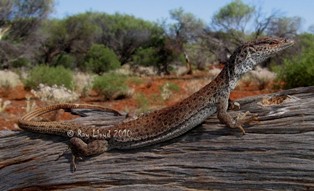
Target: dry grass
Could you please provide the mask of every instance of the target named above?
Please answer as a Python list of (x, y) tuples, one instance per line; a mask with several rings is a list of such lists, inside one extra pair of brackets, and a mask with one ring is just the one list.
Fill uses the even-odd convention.
[(7, 107), (7, 106), (11, 104), (11, 101), (7, 100), (4, 101), (1, 97), (0, 99), (0, 113), (4, 112)]
[(74, 74), (74, 80), (76, 83), (75, 87), (75, 91), (83, 97), (89, 96), (88, 95), (89, 92), (92, 88), (93, 83), (95, 76), (95, 75), (88, 74), (86, 73), (78, 72)]
[(239, 81), (238, 85), (235, 89), (239, 89), (239, 87), (248, 87), (253, 85), (257, 85), (259, 90), (265, 89), (269, 84), (275, 80), (276, 76), (276, 74), (272, 72), (271, 73), (268, 69), (257, 66), (256, 69), (250, 72), (245, 74)]
[(187, 83), (189, 84), (185, 87), (184, 88), (187, 93), (187, 95), (191, 95), (202, 88), (203, 87), (211, 81), (211, 79), (201, 79), (203, 80), (197, 79), (192, 79)]
[(71, 102), (77, 101), (79, 99), (79, 95), (76, 93), (69, 90), (63, 86), (59, 86), (55, 85), (51, 87), (46, 85), (40, 84), (38, 88), (38, 90), (31, 90), (35, 97), (39, 98), (42, 101), (48, 104), (62, 103)]
[(210, 79), (214, 79), (221, 71), (222, 70), (218, 68), (214, 68), (209, 70), (209, 76), (212, 78)]
[(22, 83), (20, 79), (19, 75), (11, 71), (5, 70), (0, 70), (0, 88), (13, 88), (19, 85), (22, 85)]

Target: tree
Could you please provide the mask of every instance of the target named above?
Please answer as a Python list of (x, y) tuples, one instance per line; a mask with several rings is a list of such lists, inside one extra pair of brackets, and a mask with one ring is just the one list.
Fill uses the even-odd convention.
[(312, 33), (314, 34), (314, 24), (310, 26), (309, 26), (308, 30)]
[(45, 21), (49, 14), (52, 10), (54, 4), (54, 0), (0, 0), (0, 29), (1, 33), (0, 46), (1, 53), (0, 51), (2, 67), (3, 68), (11, 67), (12, 64), (23, 60), (24, 63), (34, 61), (37, 52), (42, 40), (43, 40), (43, 35), (39, 31), (41, 24)]
[(47, 40), (43, 43), (42, 50), (43, 62), (48, 64), (52, 64), (53, 59), (61, 54), (70, 54), (76, 57), (77, 66), (79, 67), (83, 65), (86, 52), (88, 51), (93, 43), (95, 43), (96, 39), (100, 32), (99, 28), (94, 22), (94, 13), (86, 12), (88, 13), (79, 14), (68, 17), (62, 20), (55, 19), (47, 21), (43, 29), (45, 34), (48, 34)]
[(170, 30), (170, 34), (180, 41), (182, 43), (181, 44), (195, 41), (200, 35), (203, 31), (204, 25), (203, 21), (200, 19), (196, 18), (196, 16), (191, 13), (186, 12), (181, 8), (176, 9), (170, 10), (170, 18), (175, 21), (174, 23), (169, 26)]
[(244, 3), (240, 0), (235, 0), (221, 8), (218, 12), (215, 13), (212, 19), (211, 25), (206, 28), (204, 35), (204, 41), (209, 50), (214, 54), (220, 63), (226, 63), (227, 60), (233, 49), (237, 46), (241, 44), (245, 41), (245, 37), (246, 27), (249, 21), (252, 19), (255, 12), (255, 7), (248, 5)]
[(56, 57), (64, 54), (68, 54), (75, 57), (76, 66), (82, 69), (86, 68), (85, 65), (85, 57), (87, 53), (94, 44), (102, 45), (114, 51), (122, 65), (131, 61), (133, 53), (134, 54), (138, 48), (145, 48), (157, 45), (158, 38), (161, 38), (162, 30), (157, 24), (133, 17), (133, 16), (117, 14), (111, 15), (105, 13), (87, 12), (86, 13), (74, 15), (61, 20), (56, 19), (48, 21), (45, 26), (44, 29), (48, 35), (47, 40), (42, 47), (42, 54), (44, 58), (43, 62), (50, 64), (52, 64)]
[(98, 15), (97, 19), (95, 19), (95, 23), (101, 28), (101, 33), (98, 43), (104, 44), (109, 48), (113, 49), (119, 58), (121, 65), (125, 64), (131, 60), (133, 55), (138, 48), (150, 46), (155, 41), (159, 38), (162, 33), (162, 29), (156, 24), (151, 22), (136, 18), (133, 16), (127, 15), (123, 15), (117, 13), (113, 15), (102, 14)]
[(185, 48), (184, 45), (188, 43), (195, 43), (201, 35), (203, 33), (204, 25), (203, 21), (197, 18), (191, 13), (183, 12), (185, 11), (181, 8), (177, 9), (175, 9), (170, 11), (170, 17), (176, 22), (169, 26), (170, 32), (169, 30), (169, 35), (173, 40), (173, 44), (175, 52), (179, 55), (180, 54), (184, 54), (187, 66), (188, 69), (187, 74), (192, 74), (192, 69), (190, 60), (188, 58), (188, 52)]
[(227, 60), (233, 49), (241, 44), (245, 41), (255, 39), (266, 34), (269, 28), (274, 21), (277, 17), (278, 13), (277, 11), (273, 12), (270, 14), (266, 14), (262, 11), (261, 7), (256, 6), (248, 5), (244, 3), (240, 0), (235, 0), (221, 8), (217, 13), (213, 16), (211, 25), (205, 30), (205, 33), (203, 38), (208, 48), (216, 57), (221, 63), (225, 63)]
[(255, 10), (255, 8), (246, 4), (245, 4), (240, 0), (234, 0), (234, 1), (221, 8), (213, 17), (213, 18), (212, 22), (214, 26), (221, 30), (225, 32), (230, 32), (235, 34), (232, 35), (239, 35), (235, 32), (237, 31), (241, 31), (239, 32), (244, 33), (248, 22), (252, 17)]
[(238, 43), (233, 41), (227, 33), (219, 31), (214, 31), (209, 28), (208, 28), (204, 30), (203, 40), (202, 42), (203, 47), (210, 51), (215, 56), (219, 63), (225, 64), (227, 61), (230, 54), (231, 56), (232, 51), (238, 44)]
[(110, 49), (101, 44), (93, 44), (90, 49), (87, 53), (85, 59), (85, 64), (86, 69), (98, 74), (102, 74), (103, 72), (107, 72), (111, 70), (116, 69), (120, 66), (120, 63), (115, 53)]
[(43, 20), (45, 20), (49, 14), (52, 10), (54, 2), (53, 0), (0, 0), (0, 27), (2, 28), (5, 26), (10, 26), (9, 39), (19, 40), (27, 37), (31, 34), (36, 30), (37, 30)]
[(263, 63), (264, 66), (267, 66), (271, 64), (281, 65), (284, 64), (285, 59), (291, 59), (302, 52), (300, 36), (297, 36), (300, 27), (303, 20), (299, 17), (277, 17), (273, 19), (272, 19), (268, 27), (265, 31), (265, 33), (269, 36), (276, 36), (286, 38), (293, 38), (296, 42), (294, 46), (288, 49), (278, 56), (272, 58), (267, 62)]
[(283, 37), (290, 38), (296, 36), (297, 33), (300, 27), (302, 22), (301, 23), (302, 19), (299, 17), (279, 17), (281, 18), (276, 18), (271, 21), (270, 24), (270, 25), (267, 30), (267, 34), (273, 36)]
[(259, 8), (255, 8), (254, 19), (253, 24), (254, 22), (254, 29), (253, 34), (254, 39), (255, 39), (264, 34), (265, 34), (265, 32), (269, 27), (271, 23), (274, 20), (279, 17), (278, 16), (279, 12), (277, 11), (273, 11), (271, 14), (267, 15), (267, 14), (263, 12), (261, 7), (257, 7)]

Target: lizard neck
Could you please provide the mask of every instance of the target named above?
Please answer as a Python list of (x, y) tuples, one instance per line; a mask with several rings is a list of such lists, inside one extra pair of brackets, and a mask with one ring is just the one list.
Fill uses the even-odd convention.
[(234, 65), (235, 64), (227, 64), (223, 69), (220, 74), (219, 74), (215, 80), (218, 80), (222, 82), (218, 83), (220, 82), (217, 82), (221, 88), (221, 86), (226, 87), (222, 89), (228, 89), (226, 90), (230, 91), (234, 89), (236, 85), (238, 80), (240, 79), (241, 75), (241, 74), (234, 72), (236, 71)]
[(229, 61), (225, 67), (223, 69), (221, 73), (222, 76), (223, 74), (223, 77), (228, 83), (229, 90), (233, 90), (234, 89), (236, 85), (238, 80), (246, 73), (252, 70), (256, 64), (256, 62), (251, 58), (252, 59), (247, 59), (240, 63), (236, 63), (235, 60), (231, 59)]

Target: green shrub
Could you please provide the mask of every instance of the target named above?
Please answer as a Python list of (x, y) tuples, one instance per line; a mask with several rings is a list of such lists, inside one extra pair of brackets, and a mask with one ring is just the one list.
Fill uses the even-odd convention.
[(127, 85), (127, 76), (119, 74), (113, 73), (106, 73), (101, 76), (97, 76), (94, 81), (93, 84), (93, 89), (104, 96), (105, 99), (110, 99), (108, 100), (123, 98), (128, 97), (132, 94), (131, 93)]
[(52, 60), (52, 65), (57, 66), (64, 66), (66, 68), (75, 68), (75, 57), (71, 55), (67, 54), (61, 54), (59, 55)]
[(63, 86), (71, 90), (74, 86), (73, 75), (71, 70), (67, 69), (62, 66), (52, 67), (50, 67), (46, 65), (41, 65), (34, 67), (30, 72), (25, 82), (25, 87), (33, 89), (37, 87), (41, 83), (49, 86), (58, 85), (58, 86), (65, 85)]
[(138, 93), (137, 95), (136, 93), (135, 100), (137, 104), (138, 109), (138, 113), (144, 113), (148, 111), (149, 111), (149, 101), (147, 97), (143, 94), (142, 93)]
[(284, 87), (284, 88), (288, 88), (301, 87), (310, 86), (314, 85), (314, 35), (305, 33), (299, 36), (300, 40), (301, 49), (302, 53), (298, 55), (293, 58), (287, 59), (284, 60), (284, 64), (281, 68), (279, 66), (275, 68), (275, 71), (278, 75), (278, 79), (285, 82)]
[(165, 104), (163, 98), (160, 94), (156, 93), (155, 93), (150, 96), (151, 100), (151, 104), (158, 105), (164, 105)]
[(168, 82), (168, 86), (169, 90), (176, 92), (179, 92), (180, 91), (180, 87), (176, 84), (174, 83)]
[(132, 83), (133, 84), (139, 85), (145, 82), (144, 79), (136, 76), (133, 76), (128, 78), (128, 82)]
[(157, 52), (154, 48), (150, 47), (151, 48), (142, 48), (138, 49), (132, 57), (133, 62), (135, 65), (150, 66), (155, 66), (159, 61), (158, 57)]
[(287, 89), (297, 87), (301, 87), (310, 86), (314, 85), (314, 53), (307, 53), (297, 57), (290, 60), (284, 60), (284, 66), (281, 67), (279, 66), (275, 68), (275, 71), (278, 75), (278, 79), (285, 82), (284, 87), (285, 88)]
[(166, 82), (164, 85), (160, 86), (161, 96), (163, 99), (164, 100), (168, 100), (171, 96), (174, 93), (172, 92), (177, 92), (181, 89), (180, 88), (177, 84), (169, 82)]
[(93, 44), (89, 51), (88, 51), (86, 56), (85, 59), (85, 69), (93, 72), (98, 74), (119, 68), (121, 64), (120, 63), (116, 54), (110, 49), (101, 44)]
[(24, 58), (19, 58), (15, 60), (12, 62), (12, 67), (15, 68), (26, 67), (30, 66), (30, 61), (28, 59)]

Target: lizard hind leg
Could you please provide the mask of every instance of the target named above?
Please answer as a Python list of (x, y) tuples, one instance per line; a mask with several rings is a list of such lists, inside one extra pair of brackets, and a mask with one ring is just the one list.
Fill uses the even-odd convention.
[(72, 159), (71, 164), (73, 168), (73, 171), (76, 171), (76, 159), (78, 158), (82, 158), (79, 156), (89, 156), (101, 154), (109, 150), (108, 147), (108, 142), (105, 140), (94, 140), (88, 143), (85, 143), (82, 139), (75, 137), (74, 137), (70, 139), (70, 146), (72, 153)]
[(70, 141), (71, 145), (70, 145), (72, 152), (78, 155), (83, 156), (88, 156), (97, 155), (106, 152), (108, 149), (108, 142), (105, 140), (93, 140), (88, 143), (85, 143), (82, 139), (75, 137), (74, 137), (70, 139)]

